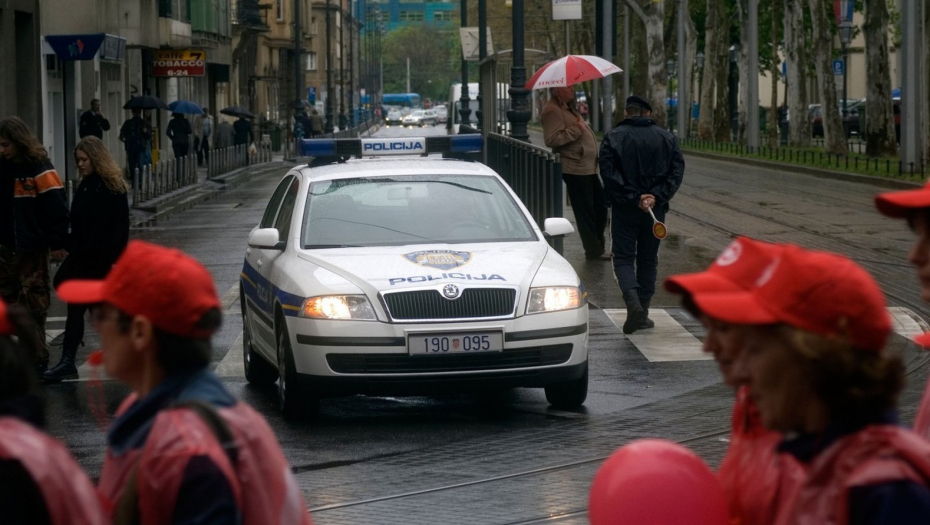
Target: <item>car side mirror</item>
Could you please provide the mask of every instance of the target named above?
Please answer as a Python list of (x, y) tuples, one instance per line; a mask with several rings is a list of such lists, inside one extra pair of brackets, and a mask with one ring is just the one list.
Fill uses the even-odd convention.
[(252, 231), (249, 236), (247, 243), (249, 247), (261, 249), (284, 250), (285, 246), (285, 242), (279, 240), (279, 231), (275, 228), (260, 228)]
[(544, 234), (547, 239), (566, 235), (574, 232), (575, 231), (569, 220), (565, 218), (547, 218), (544, 222)]

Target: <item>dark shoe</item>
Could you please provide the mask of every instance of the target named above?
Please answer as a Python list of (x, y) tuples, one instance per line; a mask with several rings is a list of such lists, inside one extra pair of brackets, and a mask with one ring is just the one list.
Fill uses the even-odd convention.
[(631, 334), (638, 330), (643, 328), (647, 319), (645, 310), (640, 302), (637, 289), (630, 289), (623, 293), (623, 298), (627, 307), (627, 318), (623, 325), (622, 330), (624, 334)]
[(37, 373), (40, 377), (47, 371), (48, 367), (48, 363), (47, 362), (38, 364), (36, 369)]
[(644, 312), (644, 321), (638, 329), (648, 329), (656, 327), (654, 321), (648, 318), (649, 308), (651, 300), (641, 301)]
[(75, 363), (75, 359), (76, 349), (70, 351), (63, 349), (62, 355), (59, 363), (49, 370), (40, 375), (42, 380), (49, 383), (56, 383), (65, 380), (71, 380), (78, 379), (79, 375)]

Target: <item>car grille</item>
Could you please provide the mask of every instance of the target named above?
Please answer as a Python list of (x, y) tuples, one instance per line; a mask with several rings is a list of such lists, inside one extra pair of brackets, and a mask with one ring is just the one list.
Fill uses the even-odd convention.
[(418, 356), (412, 356), (404, 354), (327, 354), (327, 361), (331, 369), (336, 373), (351, 374), (385, 374), (453, 372), (508, 369), (545, 366), (563, 364), (571, 358), (573, 346), (570, 342), (564, 344), (524, 348), (475, 354), (461, 354)]
[(418, 320), (442, 320), (496, 318), (512, 316), (515, 310), (516, 290), (508, 288), (465, 288), (457, 299), (445, 299), (438, 290), (424, 290), (390, 293), (383, 295), (388, 310), (393, 320), (407, 321)]

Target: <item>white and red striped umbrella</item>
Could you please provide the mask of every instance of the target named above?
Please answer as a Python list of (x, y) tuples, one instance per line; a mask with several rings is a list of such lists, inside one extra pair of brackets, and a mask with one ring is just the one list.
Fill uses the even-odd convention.
[(533, 75), (525, 85), (525, 89), (539, 89), (570, 86), (580, 82), (604, 77), (622, 71), (619, 67), (608, 61), (599, 57), (590, 55), (567, 55), (543, 66)]

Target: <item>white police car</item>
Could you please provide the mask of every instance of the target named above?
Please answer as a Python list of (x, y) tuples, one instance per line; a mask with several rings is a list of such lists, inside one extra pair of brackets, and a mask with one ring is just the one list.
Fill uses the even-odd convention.
[(240, 284), (242, 310), (245, 376), (253, 384), (277, 382), (282, 411), (289, 417), (316, 412), (320, 398), (347, 394), (412, 395), (448, 392), (494, 392), (516, 387), (543, 387), (550, 404), (564, 408), (578, 406), (586, 399), (588, 376), (588, 311), (585, 290), (570, 264), (548, 245), (546, 238), (572, 233), (572, 225), (565, 218), (549, 218), (542, 232), (514, 193), (495, 172), (482, 164), (423, 155), (441, 144), (448, 151), (481, 150), (480, 135), (462, 135), (455, 137), (304, 140), (304, 153), (318, 161), (323, 157), (370, 157), (312, 167), (300, 166), (287, 173), (274, 192), (259, 225), (250, 233)]

